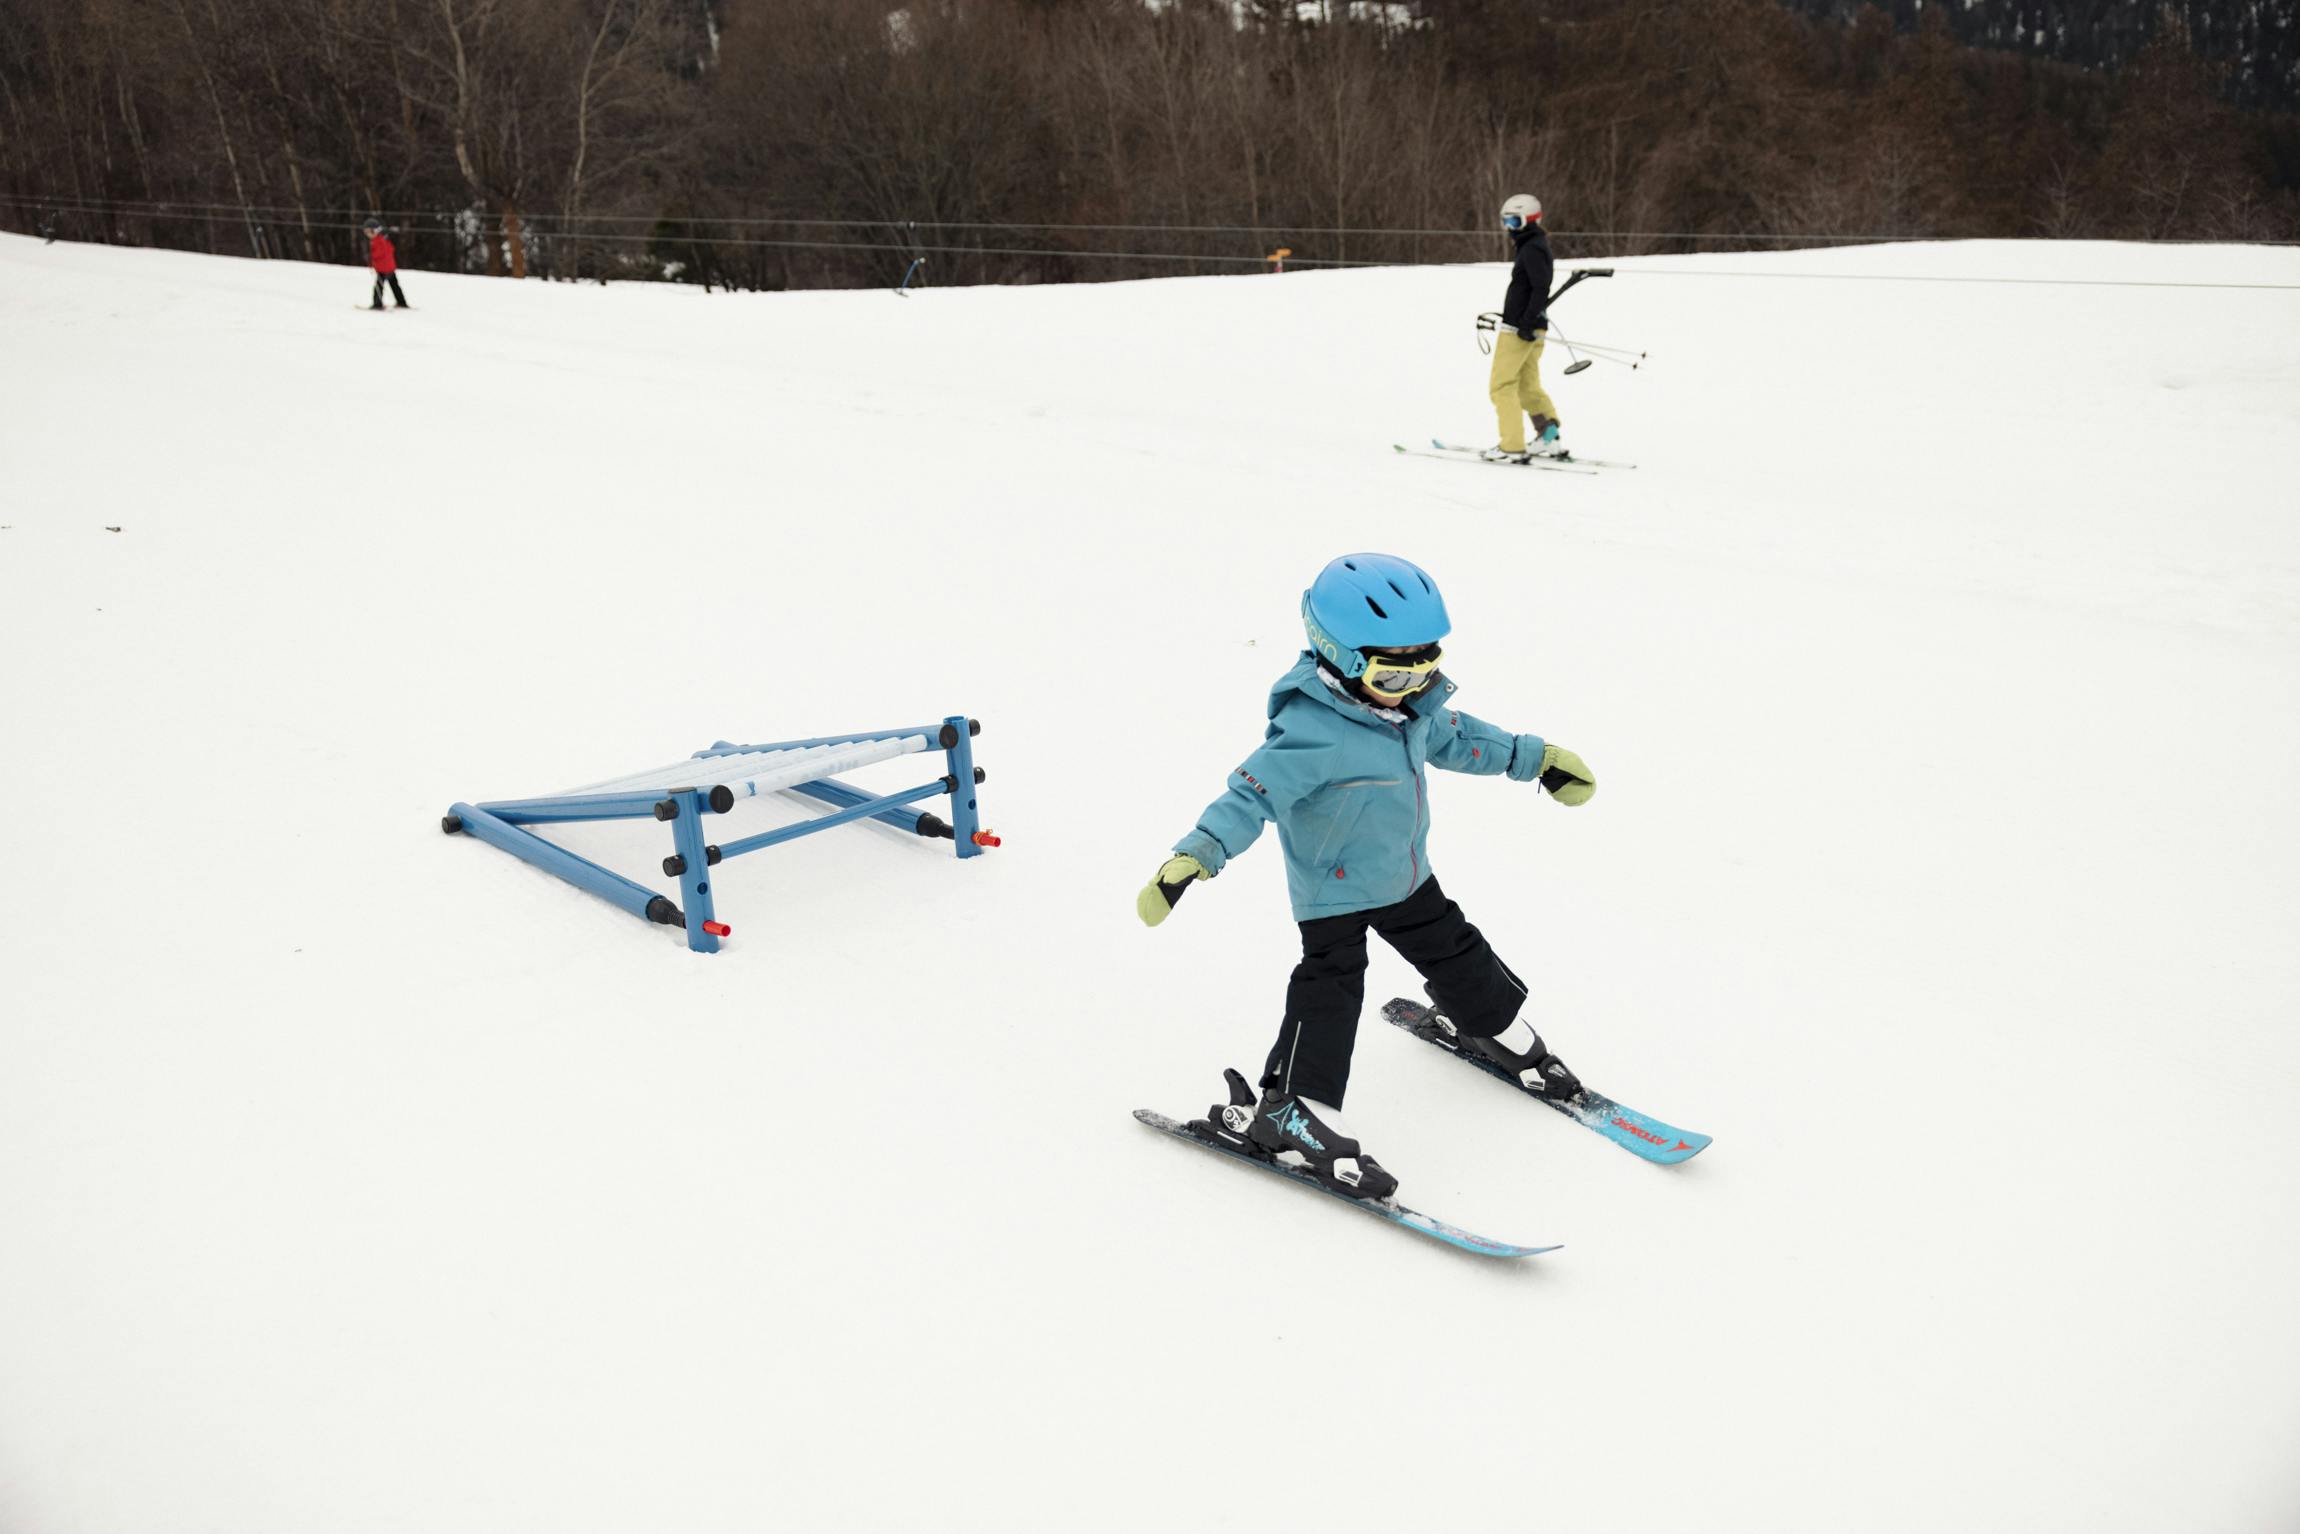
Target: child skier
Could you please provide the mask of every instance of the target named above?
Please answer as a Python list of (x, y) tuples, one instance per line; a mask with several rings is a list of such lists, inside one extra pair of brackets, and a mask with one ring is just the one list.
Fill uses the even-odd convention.
[(398, 309), (409, 308), (397, 280), (395, 248), (379, 220), (369, 219), (362, 228), (370, 244), (369, 262), (375, 274), (370, 308), (380, 311), (384, 308), (383, 296), (387, 282)]
[[(1564, 451), (1555, 405), (1541, 385), (1539, 364), (1547, 333), (1546, 307), (1554, 274), (1554, 261), (1541, 223), (1542, 211), (1539, 199), (1530, 194), (1515, 194), (1501, 205), (1501, 222), (1515, 244), (1512, 275), (1497, 329), (1488, 389), (1499, 423), (1500, 443), (1480, 456), (1493, 461), (1522, 462), (1531, 456), (1556, 456)], [(1523, 421), (1530, 415), (1536, 437), (1529, 452)]]
[(1275, 821), (1304, 952), (1289, 981), (1283, 1024), (1266, 1062), (1249, 1136), (1259, 1150), (1357, 1198), (1387, 1199), (1399, 1185), (1348, 1133), (1340, 1118), (1363, 995), (1369, 928), (1421, 971), (1434, 1004), (1458, 1031), (1463, 1047), (1502, 1065), (1528, 1088), (1562, 1101), (1580, 1092), (1580, 1083), (1519, 1015), (1526, 989), (1440, 888), (1428, 864), (1425, 766), (1539, 783), (1566, 806), (1584, 804), (1594, 792), (1594, 777), (1579, 757), (1530, 734), (1512, 735), (1449, 706), (1455, 685), (1437, 670), (1450, 624), (1439, 588), (1419, 567), (1393, 556), (1356, 553), (1331, 562), (1304, 595), (1302, 613), (1311, 649), (1271, 689), (1265, 738), (1137, 898), (1138, 915), (1155, 928), (1192, 882), (1214, 877)]

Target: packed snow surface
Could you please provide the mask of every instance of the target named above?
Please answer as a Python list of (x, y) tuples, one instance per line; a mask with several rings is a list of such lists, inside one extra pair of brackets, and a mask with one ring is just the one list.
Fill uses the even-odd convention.
[[(1653, 354), (1549, 382), (1580, 450), (1641, 465), (1590, 479), (1393, 456), (1392, 442), (1491, 439), (1472, 317), (1502, 297), (1499, 265), (1005, 289), (740, 295), (403, 274), (414, 312), (367, 314), (360, 270), (0, 240), (0, 1529), (16, 1534), (893, 1529), (2278, 1530), (2300, 1523), (2300, 1160), (2288, 1133), (2300, 1094), (2300, 251), (1982, 243), (1627, 262), (1558, 305), (1567, 334)], [(1533, 1020), (1591, 1084), (1717, 1141), (1675, 1172), (1649, 1166), (1378, 1022), (1414, 977), (1377, 947), (1348, 1113), (1414, 1204), (1495, 1238), (1566, 1246), (1514, 1265), (1458, 1254), (1144, 1130), (1133, 1107), (1195, 1115), (1269, 1046), (1296, 947), (1270, 838), (1149, 932), (1132, 896), (1260, 736), (1266, 688), (1296, 654), (1298, 593), (1329, 556), (1368, 547), (1411, 556), (1444, 583), (1460, 707), (1580, 751), (1602, 791), (1575, 811), (1509, 781), (1431, 775), (1437, 873), (1531, 987)], [(1006, 845), (977, 860), (879, 826), (837, 830), (725, 864), (716, 895), (735, 936), (715, 958), (481, 844), (439, 833), (446, 806), (613, 778), (710, 746), (920, 724), (977, 715), (984, 815)], [(575, 850), (654, 883), (669, 833), (653, 821), (564, 831)], [(719, 839), (823, 811), (779, 798), (737, 806)], [(930, 755), (857, 772), (888, 791), (940, 772)]]

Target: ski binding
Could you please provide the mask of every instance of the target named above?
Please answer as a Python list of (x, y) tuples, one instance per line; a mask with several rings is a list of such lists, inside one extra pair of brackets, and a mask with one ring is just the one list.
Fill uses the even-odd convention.
[(1245, 1134), (1243, 1111), (1250, 1111), (1255, 1099), (1236, 1071), (1225, 1071), (1232, 1084), (1233, 1105), (1219, 1116), (1180, 1122), (1150, 1109), (1135, 1109), (1134, 1118), (1148, 1126), (1319, 1191), (1390, 1222), (1470, 1253), (1501, 1258), (1520, 1258), (1558, 1250), (1559, 1244), (1528, 1246), (1492, 1240), (1391, 1200), (1360, 1199), (1328, 1186), (1306, 1170), (1285, 1164), (1260, 1151)]
[[(1445, 461), (1483, 463), (1482, 450), (1451, 447), (1433, 440), (1433, 447), (1429, 449), (1416, 448), (1393, 443), (1393, 451), (1399, 454), (1441, 459)], [(1548, 458), (1534, 457), (1523, 461), (1491, 460), (1497, 467), (1528, 468), (1593, 476), (1597, 471), (1596, 466)]]

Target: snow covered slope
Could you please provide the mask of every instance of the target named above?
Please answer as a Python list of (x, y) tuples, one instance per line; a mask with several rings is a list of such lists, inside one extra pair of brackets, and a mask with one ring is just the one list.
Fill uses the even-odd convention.
[[(1490, 433), (1470, 318), (1500, 300), (1498, 266), (979, 291), (734, 296), (405, 276), (414, 313), (368, 315), (360, 271), (5, 240), (0, 259), (0, 1528), (11, 1534), (576, 1530), (1642, 1527), (1712, 1530), (2275, 1529), (2300, 1522), (2299, 1165), (2283, 1133), (2300, 1085), (2300, 493), (2300, 252), (1983, 244), (1632, 262), (1559, 305), (1570, 334), (1653, 350), (1649, 367), (1551, 379), (1577, 445), (1643, 467), (1590, 480), (1393, 457), (1390, 442)], [(1328, 556), (1364, 546), (1409, 554), (1446, 583), (1462, 707), (1581, 751), (1603, 790), (1578, 812), (1499, 779), (1435, 782), (1434, 865), (1534, 990), (1537, 1023), (1593, 1084), (1718, 1139), (1675, 1173), (1647, 1166), (1368, 1019), (1348, 1108), (1411, 1202), (1498, 1237), (1568, 1244), (1514, 1267), (1450, 1253), (1145, 1132), (1131, 1108), (1196, 1113), (1268, 1045), (1294, 940), (1270, 843), (1146, 932), (1132, 894), (1258, 736), (1264, 690), (1297, 649), (1297, 593)], [(905, 724), (971, 712), (1000, 851), (972, 862), (878, 828), (833, 832), (728, 865), (717, 891), (735, 938), (715, 959), (436, 824), (450, 801), (554, 791), (734, 740)], [(637, 873), (668, 850), (653, 823), (567, 833), (576, 848)], [(1411, 989), (1404, 966), (1378, 955), (1368, 1001)]]

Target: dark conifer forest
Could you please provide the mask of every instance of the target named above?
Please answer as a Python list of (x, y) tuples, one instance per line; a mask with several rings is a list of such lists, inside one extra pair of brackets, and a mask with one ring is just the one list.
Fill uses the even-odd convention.
[(0, 9), (0, 228), (63, 239), (153, 245), (268, 258), (360, 260), (359, 222), (377, 214), (396, 230), (403, 260), (422, 267), (562, 279), (672, 279), (758, 289), (891, 283), (922, 255), (935, 283), (1056, 281), (1260, 269), (1281, 249), (1289, 266), (1489, 259), (1501, 252), (1493, 211), (1508, 192), (1536, 191), (1562, 256), (1766, 248), (1919, 237), (2300, 239), (2300, 120), (2294, 117), (2300, 0), (2178, 5), (1812, 0), (1347, 3), (1282, 0), (706, 0), (8, 0)]

